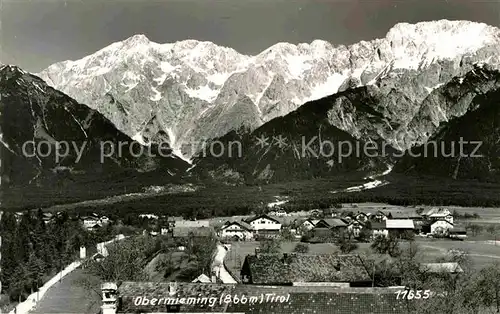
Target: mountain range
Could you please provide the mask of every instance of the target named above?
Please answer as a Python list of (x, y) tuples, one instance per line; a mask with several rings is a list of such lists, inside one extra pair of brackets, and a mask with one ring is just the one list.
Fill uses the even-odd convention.
[[(377, 136), (387, 141), (395, 148), (403, 150), (424, 142), (432, 132), (410, 124), (418, 113), (422, 102), (436, 88), (469, 71), (473, 64), (483, 62), (496, 66), (500, 65), (500, 29), (481, 23), (442, 20), (415, 24), (399, 23), (389, 30), (385, 38), (361, 42), (348, 46), (333, 46), (325, 41), (316, 40), (309, 44), (278, 43), (255, 56), (243, 55), (232, 49), (218, 46), (212, 43), (188, 40), (170, 44), (158, 44), (150, 41), (143, 35), (137, 35), (109, 46), (80, 60), (57, 63), (37, 74), (50, 85), (100, 112), (126, 134), (143, 143), (167, 141), (177, 154), (188, 160), (200, 149), (200, 143), (242, 128), (252, 131), (273, 119), (290, 113), (308, 101), (315, 100), (355, 87), (372, 85), (386, 77), (380, 92), (386, 94), (384, 101), (374, 106), (373, 111), (384, 117), (384, 123), (373, 128), (367, 116), (360, 117), (348, 103), (339, 102), (333, 115), (338, 116), (332, 124), (358, 138), (367, 140)], [(433, 119), (437, 123), (449, 120), (437, 105)]]
[[(370, 174), (391, 171), (406, 174), (440, 175), (457, 179), (500, 180), (498, 159), (499, 115), (496, 104), (499, 96), (500, 60), (500, 29), (482, 23), (441, 20), (414, 24), (400, 23), (391, 28), (385, 38), (361, 42), (348, 46), (334, 46), (320, 39), (307, 44), (278, 43), (253, 57), (212, 43), (188, 40), (170, 44), (156, 44), (143, 35), (136, 35), (107, 47), (82, 59), (57, 63), (36, 74), (30, 74), (17, 67), (4, 65), (0, 69), (0, 98), (2, 162), (9, 165), (8, 169), (3, 168), (2, 187), (14, 200), (28, 191), (35, 197), (78, 199), (104, 196), (139, 190), (145, 186), (166, 184), (175, 180), (211, 180), (233, 184), (282, 182), (356, 172)], [(428, 143), (441, 142), (448, 147), (461, 140), (485, 143), (479, 151), (481, 158), (457, 155), (455, 146), (453, 156), (415, 156), (409, 152), (422, 152)], [(22, 145), (30, 141), (45, 144), (53, 150), (62, 142), (79, 143), (63, 159), (54, 160), (54, 155), (32, 154), (27, 158)], [(125, 154), (102, 159), (102, 142), (124, 143)], [(167, 149), (167, 156), (132, 155), (131, 145), (152, 151)], [(222, 154), (206, 153), (206, 148), (216, 145), (225, 150)], [(370, 153), (366, 153), (366, 146), (377, 147)]]

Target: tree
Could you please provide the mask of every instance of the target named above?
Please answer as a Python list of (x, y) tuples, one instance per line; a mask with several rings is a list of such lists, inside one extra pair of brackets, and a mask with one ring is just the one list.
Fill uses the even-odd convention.
[(474, 236), (476, 236), (482, 231), (483, 227), (479, 225), (475, 224), (471, 224), (470, 223), (469, 228)]
[(281, 232), (281, 239), (284, 241), (293, 241), (295, 238), (291, 231), (289, 227), (285, 227), (287, 228), (283, 228)]
[(303, 243), (298, 243), (295, 247), (293, 251), (297, 253), (308, 253), (309, 251), (309, 246), (307, 244)]
[(483, 268), (480, 272), (478, 278), (477, 287), (479, 294), (480, 299), (483, 305), (488, 306), (493, 306), (496, 308), (496, 312), (500, 314), (500, 264), (496, 264)]
[(387, 237), (383, 235), (377, 235), (373, 240), (371, 246), (370, 246), (373, 251), (379, 254), (387, 254), (391, 256), (392, 257), (396, 257), (400, 254), (399, 241), (396, 237), (391, 235)]
[(354, 242), (352, 234), (349, 232), (341, 232), (335, 242), (337, 246), (338, 246), (342, 253), (346, 254), (351, 252), (357, 249), (358, 245)]
[(281, 242), (277, 239), (265, 239), (265, 240), (261, 242), (260, 247), (261, 253), (272, 254), (276, 254), (281, 252)]
[(217, 240), (214, 236), (206, 237), (194, 237), (190, 236), (186, 250), (190, 257), (193, 262), (192, 266), (194, 276), (198, 276), (203, 273), (208, 273), (211, 271), (211, 267), (213, 259), (217, 246)]
[(89, 260), (86, 269), (89, 273), (99, 278), (105, 282), (132, 281), (142, 281), (147, 279), (147, 275), (144, 270), (149, 260), (147, 255), (148, 248), (152, 248), (152, 238), (140, 236), (113, 243), (107, 246), (109, 256), (99, 261)]
[(357, 240), (360, 242), (369, 242), (369, 241), (371, 237), (371, 230), (370, 232), (371, 227), (364, 226), (366, 227), (362, 228), (358, 236)]

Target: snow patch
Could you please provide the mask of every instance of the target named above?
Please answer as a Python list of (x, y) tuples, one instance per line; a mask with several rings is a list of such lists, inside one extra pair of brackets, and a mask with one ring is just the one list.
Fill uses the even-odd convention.
[(306, 71), (312, 68), (312, 66), (309, 62), (311, 61), (309, 56), (299, 55), (298, 56), (292, 55), (288, 55), (285, 60), (287, 61), (288, 65), (288, 69), (293, 78), (298, 79), (302, 77), (305, 71)]
[(211, 102), (216, 99), (219, 93), (219, 90), (214, 90), (212, 89), (207, 85), (203, 86), (201, 86), (196, 89), (188, 88), (185, 89), (185, 91), (188, 95), (189, 97), (194, 98), (200, 99), (209, 102)]
[(207, 79), (212, 82), (218, 85), (223, 85), (226, 80), (232, 75), (232, 73), (222, 72), (220, 73), (216, 73), (208, 76)]
[(161, 92), (160, 92), (154, 87), (152, 87), (153, 94), (154, 93), (155, 93), (154, 95), (150, 97), (150, 100), (154, 101), (158, 101), (162, 99), (162, 97)]
[(335, 94), (338, 90), (347, 77), (344, 75), (339, 73), (335, 73), (330, 76), (327, 79), (324, 83), (321, 83), (314, 86), (311, 91), (311, 96), (302, 101), (304, 102), (316, 100), (324, 97), (327, 95)]
[(432, 87), (426, 87), (426, 86), (424, 87), (429, 94), (433, 92), (436, 89), (444, 85), (444, 83), (440, 83)]

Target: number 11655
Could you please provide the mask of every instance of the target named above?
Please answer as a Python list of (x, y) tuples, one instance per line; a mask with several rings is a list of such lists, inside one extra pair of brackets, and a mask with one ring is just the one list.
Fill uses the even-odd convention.
[(396, 295), (396, 299), (405, 299), (409, 300), (416, 299), (428, 299), (431, 295), (431, 291), (429, 290), (399, 290), (395, 293)]

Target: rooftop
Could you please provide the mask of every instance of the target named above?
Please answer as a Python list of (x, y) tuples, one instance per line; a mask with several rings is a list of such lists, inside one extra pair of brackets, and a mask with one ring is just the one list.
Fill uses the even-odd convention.
[(329, 219), (324, 219), (324, 220), (329, 226), (334, 227), (344, 227), (348, 225), (344, 222), (344, 221), (340, 219), (331, 218)]
[(290, 284), (296, 282), (357, 282), (370, 281), (370, 277), (359, 256), (355, 255), (324, 254), (318, 255), (291, 253), (292, 254), (269, 254), (249, 255), (246, 258), (243, 266), (242, 273), (249, 272), (253, 284)]
[(209, 237), (213, 235), (214, 233), (214, 229), (210, 227), (174, 227), (173, 230), (173, 236), (176, 237), (188, 237), (191, 235), (197, 237)]
[[(277, 296), (285, 296), (290, 295), (286, 302), (258, 302), (253, 304), (249, 302), (245, 304), (232, 302), (220, 305), (217, 301), (212, 309), (203, 304), (190, 304), (181, 306), (180, 312), (266, 313), (285, 314), (291, 314), (314, 313), (330, 313), (334, 307), (337, 314), (363, 313), (380, 314), (407, 313), (407, 301), (397, 300), (394, 296), (395, 289), (381, 288), (360, 288), (316, 287), (272, 286), (189, 283), (177, 283), (177, 290), (174, 297), (203, 297), (220, 299), (221, 294), (243, 295), (259, 297), (263, 294), (271, 293)], [(157, 313), (166, 311), (165, 306), (139, 305), (134, 305), (134, 298), (138, 296), (145, 296), (149, 299), (170, 297), (169, 293), (170, 283), (132, 282), (125, 282), (118, 288), (122, 301), (118, 313), (135, 313), (144, 312)]]
[(414, 229), (414, 225), (413, 220), (403, 219), (388, 219), (386, 220), (385, 221), (387, 230), (388, 229)]

